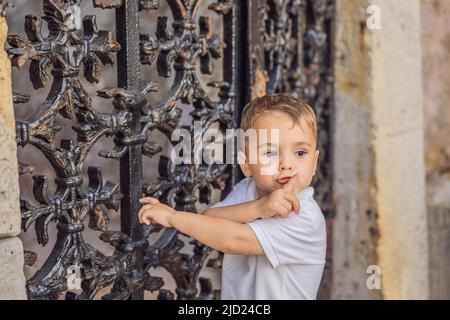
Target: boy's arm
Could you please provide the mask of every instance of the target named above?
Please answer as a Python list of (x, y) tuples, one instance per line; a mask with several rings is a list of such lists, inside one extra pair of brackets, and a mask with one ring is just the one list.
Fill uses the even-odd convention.
[(202, 215), (180, 211), (176, 211), (170, 207), (161, 203), (155, 198), (147, 197), (145, 201), (147, 204), (142, 207), (139, 212), (139, 218), (141, 223), (158, 223), (166, 227), (174, 227), (179, 231), (189, 236), (214, 249), (225, 253), (247, 255), (263, 255), (263, 250), (253, 230), (246, 224), (236, 222), (216, 217)]
[(203, 215), (207, 216), (220, 218), (229, 220), (240, 223), (245, 223), (253, 221), (261, 216), (259, 216), (260, 211), (258, 207), (258, 200), (251, 201), (233, 205), (218, 207), (209, 208), (203, 212)]
[(230, 254), (251, 255), (263, 255), (263, 250), (253, 230), (247, 224), (235, 222), (229, 220), (211, 216), (207, 216), (191, 213), (178, 211), (171, 215), (170, 222), (177, 230), (196, 239), (202, 243), (218, 251)]

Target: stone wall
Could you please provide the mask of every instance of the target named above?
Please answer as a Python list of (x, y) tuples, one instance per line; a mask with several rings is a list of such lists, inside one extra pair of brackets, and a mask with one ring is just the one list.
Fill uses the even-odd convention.
[[(336, 204), (336, 214), (333, 233), (333, 275), (332, 298), (427, 299), (429, 295), (428, 246), (425, 195), (425, 179), (423, 133), (420, 28), (420, 2), (416, 0), (392, 1), (388, 0), (368, 1), (344, 0), (337, 3), (335, 74), (335, 94), (336, 112), (334, 166), (334, 192)], [(366, 26), (368, 5), (377, 5), (381, 14), (381, 30), (369, 30)], [(366, 281), (370, 275), (366, 271), (371, 264), (377, 266), (381, 272), (381, 290), (367, 288)]]
[(3, 48), (7, 32), (7, 25), (4, 17), (0, 17), (0, 132), (0, 219), (0, 299), (25, 299), (25, 279), (23, 271), (23, 263), (24, 263), (22, 242), (17, 236), (20, 232), (19, 188), (18, 181), (18, 170), (16, 152), (14, 114), (13, 109), (11, 87), (11, 69), (9, 60)]
[(425, 125), (425, 155), (427, 174), (427, 202), (430, 257), (430, 293), (432, 299), (450, 299), (450, 270), (448, 266), (450, 259), (450, 107), (450, 1), (440, 0), (421, 0), (423, 71), (423, 87), (424, 101), (423, 106)]

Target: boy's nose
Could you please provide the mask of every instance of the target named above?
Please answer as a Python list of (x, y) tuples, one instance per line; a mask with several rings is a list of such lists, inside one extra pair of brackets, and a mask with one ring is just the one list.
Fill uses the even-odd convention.
[(291, 164), (287, 163), (281, 163), (280, 166), (280, 170), (292, 170), (293, 166)]

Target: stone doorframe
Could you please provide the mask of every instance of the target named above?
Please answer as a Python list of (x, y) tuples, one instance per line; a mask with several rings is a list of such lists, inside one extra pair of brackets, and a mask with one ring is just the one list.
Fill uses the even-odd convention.
[[(368, 0), (337, 0), (335, 47), (335, 106), (336, 111), (334, 165), (334, 197), (336, 205), (336, 214), (333, 224), (333, 275), (331, 298), (336, 299), (354, 298), (363, 299), (427, 299), (429, 295), (429, 264), (425, 193), (424, 136), (422, 106), (422, 77), (420, 0)], [(371, 5), (380, 11), (381, 29), (368, 30), (366, 22), (370, 15), (366, 11)], [(381, 271), (381, 289), (368, 289), (366, 280), (377, 271)]]

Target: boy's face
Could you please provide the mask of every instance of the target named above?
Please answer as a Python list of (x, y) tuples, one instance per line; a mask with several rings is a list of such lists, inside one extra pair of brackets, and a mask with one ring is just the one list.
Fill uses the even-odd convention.
[[(250, 140), (246, 150), (246, 156), (241, 151), (239, 154), (240, 165), (243, 172), (246, 177), (253, 177), (259, 192), (260, 196), (264, 196), (281, 187), (291, 179), (295, 179), (294, 187), (294, 191), (298, 192), (303, 190), (310, 185), (316, 169), (319, 152), (316, 148), (316, 142), (313, 130), (303, 123), (301, 127), (293, 122), (289, 115), (278, 111), (274, 111), (262, 115), (257, 118), (253, 127), (256, 131), (257, 139)], [(267, 133), (263, 135), (259, 134), (261, 129), (265, 129)], [(249, 152), (257, 153), (256, 157)], [(273, 137), (270, 132), (275, 133)]]

